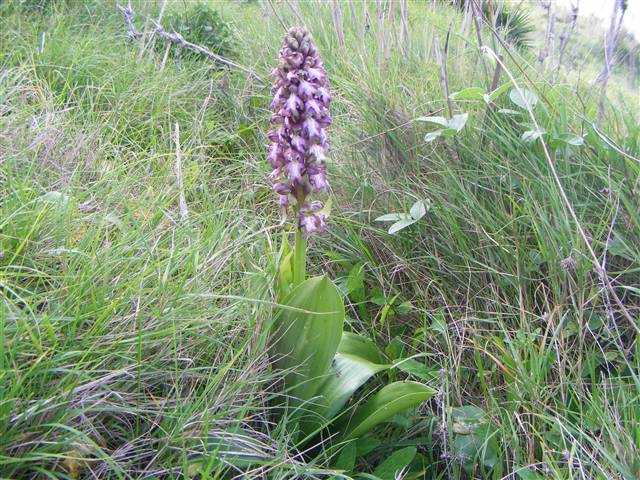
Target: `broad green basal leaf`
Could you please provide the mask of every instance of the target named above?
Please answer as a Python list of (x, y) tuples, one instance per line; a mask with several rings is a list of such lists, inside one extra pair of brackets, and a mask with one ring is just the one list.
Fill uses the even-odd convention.
[(42, 201), (53, 204), (56, 204), (61, 207), (65, 207), (69, 204), (70, 198), (69, 196), (61, 192), (57, 191), (49, 191), (42, 195), (40, 198)]
[(318, 276), (305, 281), (292, 291), (283, 304), (291, 308), (283, 308), (274, 325), (273, 342), (274, 353), (278, 356), (275, 361), (276, 368), (292, 370), (285, 378), (285, 387), (287, 394), (303, 402), (312, 398), (320, 385), (325, 379), (341, 338), (344, 319), (344, 306), (341, 296), (333, 283), (325, 276)]
[(384, 462), (377, 467), (373, 473), (374, 476), (379, 478), (382, 480), (395, 480), (401, 471), (402, 471), (412, 462), (416, 455), (417, 451), (416, 447), (406, 447), (392, 453)]
[(414, 408), (435, 395), (435, 390), (420, 383), (406, 381), (393, 383), (384, 387), (367, 401), (362, 407), (358, 408), (355, 415), (349, 421), (347, 426), (343, 431), (344, 440), (356, 438), (366, 433), (380, 423), (389, 421), (392, 417), (409, 409)]
[(337, 352), (333, 360), (329, 374), (317, 390), (315, 399), (307, 408), (313, 413), (307, 417), (302, 425), (302, 430), (307, 435), (332, 421), (359, 387), (365, 383), (375, 374), (389, 368), (391, 365), (385, 363), (379, 350), (371, 340), (356, 334), (344, 332)]
[(372, 363), (378, 364), (382, 364), (386, 363), (384, 357), (375, 343), (368, 338), (361, 335), (350, 332), (343, 332), (338, 348), (337, 352), (346, 355), (358, 356)]

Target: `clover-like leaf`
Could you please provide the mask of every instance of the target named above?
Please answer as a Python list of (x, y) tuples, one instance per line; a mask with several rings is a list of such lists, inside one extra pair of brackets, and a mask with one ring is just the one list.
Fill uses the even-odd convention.
[(552, 148), (557, 148), (563, 145), (580, 146), (584, 145), (584, 139), (583, 137), (571, 134), (562, 134), (562, 135), (555, 137), (551, 139), (550, 144)]
[(422, 218), (427, 212), (431, 205), (427, 201), (421, 200), (417, 200), (413, 205), (410, 210), (410, 214), (413, 219), (418, 220)]
[(457, 132), (460, 132), (465, 126), (468, 119), (469, 113), (464, 113), (462, 114), (458, 114), (454, 115), (449, 122), (449, 129), (453, 129)]
[(442, 135), (442, 131), (441, 129), (431, 132), (427, 133), (424, 138), (425, 143), (430, 143)]
[(530, 143), (543, 136), (546, 132), (543, 130), (528, 130), (530, 131), (525, 131), (522, 135), (521, 139), (526, 143)]
[(438, 125), (444, 128), (448, 127), (449, 123), (448, 119), (444, 117), (438, 116), (424, 116), (416, 119), (416, 121), (424, 122), (429, 123), (433, 123)]
[(393, 221), (406, 220), (411, 219), (411, 216), (405, 213), (389, 213), (391, 214), (386, 214), (378, 217), (374, 220), (377, 221)]
[(395, 223), (389, 228), (388, 233), (391, 234), (397, 233), (399, 231), (411, 225), (417, 221), (414, 219), (410, 219), (408, 220), (401, 220)]
[(507, 115), (521, 115), (522, 113), (522, 112), (511, 109), (506, 109), (499, 109), (498, 112), (499, 113)]
[(511, 90), (509, 95), (512, 102), (516, 105), (523, 109), (527, 110), (529, 108), (533, 109), (536, 105), (538, 101), (538, 97), (532, 92), (526, 89), (517, 89), (515, 88)]

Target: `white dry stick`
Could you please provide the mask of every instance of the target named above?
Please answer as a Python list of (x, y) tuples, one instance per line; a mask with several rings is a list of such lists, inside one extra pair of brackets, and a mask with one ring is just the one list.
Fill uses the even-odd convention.
[(341, 0), (333, 0), (332, 17), (334, 28), (340, 47), (344, 47), (345, 45), (343, 18), (342, 9), (340, 3)]
[(489, 73), (489, 69), (482, 53), (482, 48), (484, 44), (482, 33), (482, 12), (481, 5), (478, 5), (475, 0), (470, 0), (470, 8), (475, 28), (478, 47), (480, 50), (480, 58), (483, 69), (486, 77), (488, 81)]
[(268, 27), (270, 27), (271, 22), (270, 7), (269, 3), (265, 1), (263, 11), (263, 18)]
[(449, 40), (451, 25), (450, 26), (445, 43), (444, 56), (442, 55), (439, 43), (437, 39), (435, 41), (435, 59), (440, 68), (439, 70), (441, 86), (447, 103), (447, 118), (451, 119), (453, 115), (453, 107), (452, 102), (449, 96), (449, 87), (447, 67)]
[(367, 31), (371, 28), (371, 20), (367, 6), (367, 2), (363, 2), (363, 20), (362, 27), (360, 31), (360, 35), (361, 57), (364, 57), (365, 52), (366, 48), (366, 44), (365, 40)]
[(409, 28), (408, 9), (407, 0), (401, 0), (400, 4), (401, 26), (401, 37), (402, 49), (405, 56), (409, 53), (411, 49)]
[(147, 44), (147, 37), (151, 34), (147, 30), (147, 26), (149, 22), (149, 19), (146, 19), (144, 29), (142, 33), (140, 38), (138, 55), (136, 60), (137, 64), (140, 64), (144, 56)]
[(164, 70), (171, 46), (171, 42), (167, 40), (165, 40), (165, 49), (163, 57), (161, 62), (160, 71)]
[(384, 53), (386, 49), (385, 45), (384, 22), (384, 9), (382, 4), (382, 0), (376, 0), (376, 11), (378, 22), (376, 33), (377, 53), (377, 65), (379, 69), (382, 67), (382, 60), (385, 55)]
[[(152, 31), (154, 35), (172, 43), (178, 47), (178, 53), (184, 48), (198, 53), (209, 58), (214, 61), (245, 72), (255, 79), (265, 84), (270, 83), (251, 70), (226, 58), (211, 51), (204, 47), (190, 42), (186, 40), (177, 32), (170, 33), (164, 30), (161, 25), (156, 24), (156, 28)], [(116, 4), (116, 8), (120, 11), (129, 29), (127, 34), (130, 39), (142, 39), (141, 44), (141, 49), (139, 55), (139, 60), (141, 60), (145, 45), (144, 38), (150, 33), (146, 30), (139, 32), (133, 22), (133, 12), (129, 3), (127, 8), (123, 7), (119, 4)]]
[(560, 42), (559, 49), (558, 62), (556, 70), (556, 75), (558, 74), (562, 65), (565, 51), (571, 37), (575, 29), (578, 17), (579, 11), (579, 0), (575, 0), (575, 5), (572, 1), (571, 6), (570, 23), (564, 30), (560, 36)]
[(387, 18), (388, 26), (387, 30), (389, 50), (390, 50), (398, 45), (398, 40), (396, 28), (396, 12), (395, 3), (391, 1), (386, 4)]
[(553, 54), (555, 35), (555, 12), (553, 0), (541, 0), (541, 4), (547, 13), (547, 29), (545, 37), (545, 43), (538, 56), (538, 60), (539, 61), (541, 68), (546, 58)]
[(425, 24), (423, 34), (424, 45), (423, 48), (424, 54), (424, 58), (425, 62), (428, 62), (430, 58), (430, 38), (429, 34), (430, 32), (428, 26), (428, 22), (425, 22)]
[[(147, 65), (151, 65), (155, 55), (154, 56), (156, 41), (156, 31), (152, 32), (149, 40), (148, 45), (154, 47), (150, 49), (147, 61)], [(158, 17), (155, 23), (160, 26), (162, 20), (167, 3), (167, 0), (163, 0)], [(165, 46), (165, 50), (162, 62), (161, 70), (163, 70), (166, 59), (168, 55), (168, 47)]]
[(384, 61), (385, 69), (390, 59), (392, 50), (398, 45), (398, 37), (396, 29), (396, 17), (395, 19), (396, 12), (395, 3), (391, 1), (386, 4), (385, 8), (388, 26), (385, 30), (386, 34), (385, 43)]
[(611, 18), (610, 27), (605, 38), (605, 61), (603, 69), (595, 80), (595, 83), (601, 83), (601, 97), (599, 105), (599, 118), (601, 122), (605, 112), (605, 101), (608, 82), (615, 59), (614, 56), (617, 39), (621, 29), (623, 20), (627, 7), (627, 0), (615, 0)]
[(622, 26), (623, 19), (626, 11), (627, 5), (625, 1), (621, 0), (615, 0), (610, 22), (609, 30), (606, 34), (605, 39), (605, 60), (603, 69), (594, 82), (602, 82), (606, 86), (606, 80), (608, 80), (614, 61), (614, 55), (617, 39)]
[(176, 121), (175, 126), (175, 139), (176, 151), (175, 172), (177, 180), (177, 184), (179, 192), (179, 203), (180, 217), (183, 222), (188, 218), (188, 209), (184, 193), (184, 189), (182, 172), (181, 167), (181, 155), (180, 142), (179, 125)]
[(327, 34), (323, 20), (323, 15), (322, 11), (324, 4), (322, 0), (316, 0), (317, 2), (317, 6), (318, 16), (323, 35), (325, 42), (325, 43), (328, 47), (330, 45), (329, 38)]
[(303, 27), (307, 28), (306, 24), (301, 14), (299, 9), (299, 5), (294, 5), (294, 3), (288, 0), (286, 0), (286, 2), (289, 8), (293, 13), (296, 17), (298, 21)]
[(359, 30), (358, 18), (355, 9), (354, 5), (353, 0), (349, 0), (350, 15), (351, 15), (354, 26), (354, 33), (358, 33), (360, 29)]

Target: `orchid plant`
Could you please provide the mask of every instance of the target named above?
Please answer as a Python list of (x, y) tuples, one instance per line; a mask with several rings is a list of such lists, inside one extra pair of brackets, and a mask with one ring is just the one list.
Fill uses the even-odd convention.
[(283, 243), (278, 278), (278, 311), (272, 326), (270, 343), (275, 367), (285, 372), (282, 391), (286, 395), (288, 424), (302, 434), (301, 442), (309, 441), (326, 427), (343, 441), (359, 438), (379, 424), (402, 412), (415, 407), (434, 395), (434, 390), (420, 383), (407, 381), (395, 382), (383, 387), (364, 402), (347, 408), (347, 403), (354, 393), (374, 375), (397, 365), (388, 361), (372, 341), (355, 333), (344, 332), (345, 310), (343, 299), (333, 282), (325, 275), (306, 278), (306, 250), (308, 238), (327, 229), (328, 209), (316, 196), (328, 190), (326, 161), (329, 147), (327, 130), (332, 120), (329, 111), (331, 97), (327, 76), (317, 49), (308, 32), (296, 26), (286, 33), (276, 66), (272, 73), (274, 79), (269, 153), (268, 160), (272, 168), (273, 189), (279, 197), (279, 204), (286, 214), (294, 219), (295, 243), (292, 249), (286, 239)]

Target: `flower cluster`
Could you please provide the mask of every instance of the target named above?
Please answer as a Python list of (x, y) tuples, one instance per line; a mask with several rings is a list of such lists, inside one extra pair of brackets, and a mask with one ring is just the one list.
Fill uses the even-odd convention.
[(306, 202), (307, 196), (313, 191), (317, 192), (326, 188), (326, 155), (328, 148), (326, 129), (332, 121), (328, 108), (330, 101), (328, 82), (317, 50), (306, 30), (295, 26), (285, 36), (276, 67), (272, 73), (274, 77), (271, 124), (273, 128), (268, 135), (271, 142), (268, 159), (273, 168), (270, 177), (278, 180), (273, 189), (280, 195), (280, 204), (287, 208), (292, 198), (296, 201), (294, 207), (301, 227), (309, 234), (325, 229), (326, 216), (322, 211), (322, 205), (319, 201)]

